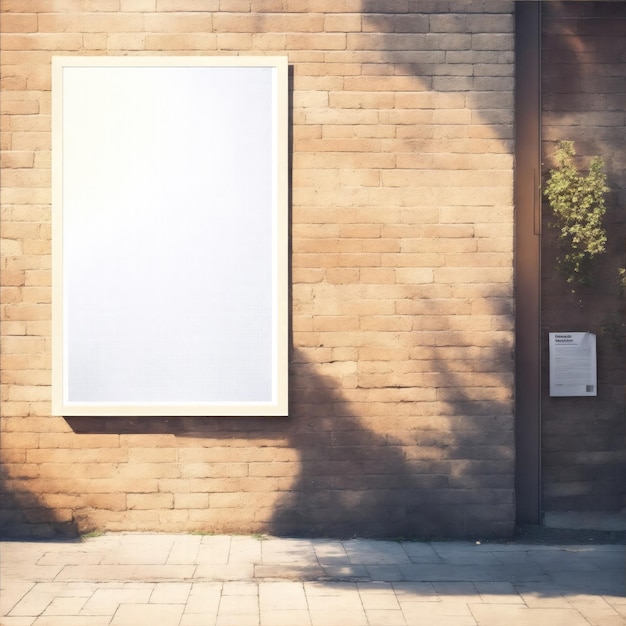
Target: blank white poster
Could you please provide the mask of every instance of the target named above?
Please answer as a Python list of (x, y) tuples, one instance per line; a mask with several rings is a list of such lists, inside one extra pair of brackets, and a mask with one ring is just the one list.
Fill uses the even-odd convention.
[(57, 57), (54, 61), (54, 274), (55, 280), (54, 411), (64, 415), (284, 415), (287, 410), (287, 319), (286, 62), (284, 58), (84, 58)]

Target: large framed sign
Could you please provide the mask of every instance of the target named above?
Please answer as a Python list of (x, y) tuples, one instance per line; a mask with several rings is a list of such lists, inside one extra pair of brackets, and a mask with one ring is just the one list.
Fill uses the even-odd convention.
[(287, 414), (287, 262), (287, 57), (54, 57), (53, 64), (53, 413), (59, 415), (199, 416)]

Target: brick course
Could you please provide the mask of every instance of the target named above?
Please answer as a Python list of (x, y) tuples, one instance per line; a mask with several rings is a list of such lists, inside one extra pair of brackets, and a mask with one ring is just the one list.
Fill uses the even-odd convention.
[[(328, 0), (63, 0), (4, 0), (2, 4), (2, 256), (2, 496), (1, 531), (12, 536), (107, 530), (250, 532), (391, 536), (507, 536), (514, 526), (512, 368), (513, 2)], [(287, 54), (293, 71), (292, 113), (291, 300), (290, 414), (288, 418), (64, 418), (50, 416), (50, 59), (53, 54), (136, 55)]]

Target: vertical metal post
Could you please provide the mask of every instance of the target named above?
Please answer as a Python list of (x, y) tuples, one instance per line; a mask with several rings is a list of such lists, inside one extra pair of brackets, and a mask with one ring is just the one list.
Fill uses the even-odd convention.
[(515, 208), (515, 276), (516, 326), (516, 506), (517, 522), (523, 524), (539, 524), (541, 515), (541, 438), (540, 427), (541, 405), (540, 295), (541, 173), (541, 92), (540, 88), (541, 36), (541, 1), (517, 1), (515, 5), (516, 77), (515, 121), (516, 125)]

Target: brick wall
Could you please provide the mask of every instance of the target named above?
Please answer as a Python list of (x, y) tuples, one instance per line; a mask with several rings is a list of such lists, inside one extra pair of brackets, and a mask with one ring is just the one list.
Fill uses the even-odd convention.
[[(513, 467), (512, 350), (513, 2), (464, 0), (148, 0), (2, 0), (2, 30), (2, 254), (2, 531), (14, 535), (100, 530), (144, 530), (396, 536), (510, 535), (514, 521)], [(292, 68), (291, 315), (290, 414), (288, 418), (134, 418), (62, 418), (50, 416), (50, 57), (56, 55), (190, 55), (287, 54)]]
[[(605, 162), (609, 188), (605, 221), (608, 234), (607, 252), (600, 260), (592, 287), (572, 291), (555, 270), (555, 248), (549, 227), (550, 211), (544, 206), (542, 317), (544, 345), (544, 382), (542, 418), (544, 509), (551, 512), (576, 511), (620, 511), (626, 507), (626, 427), (625, 404), (626, 347), (624, 341), (626, 311), (618, 283), (618, 267), (625, 267), (626, 221), (626, 127), (624, 113), (626, 90), (626, 4), (611, 2), (551, 2), (543, 4), (543, 159), (546, 170), (552, 166), (555, 143), (560, 140), (573, 140), (579, 157), (578, 167), (588, 167), (590, 156), (601, 155)], [(598, 398), (550, 398), (548, 394), (547, 332), (590, 331), (597, 333), (598, 381)]]

